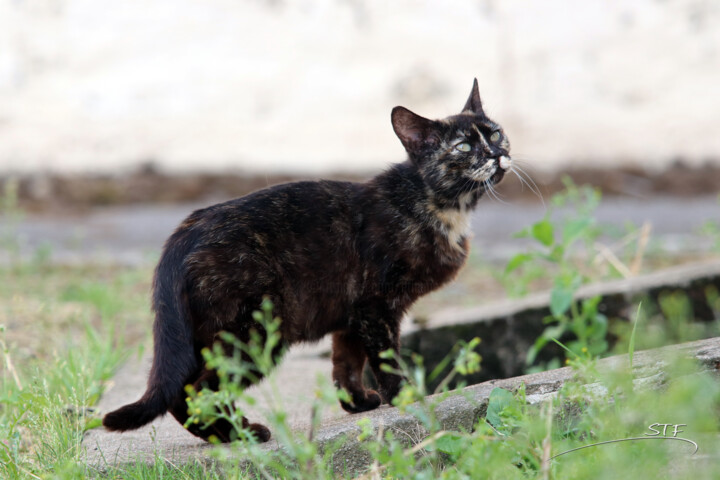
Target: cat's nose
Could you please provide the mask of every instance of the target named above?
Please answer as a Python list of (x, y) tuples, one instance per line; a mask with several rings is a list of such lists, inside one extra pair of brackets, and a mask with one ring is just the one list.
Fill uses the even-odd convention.
[(506, 171), (510, 169), (512, 166), (512, 160), (509, 156), (503, 155), (498, 158), (498, 165), (501, 169)]

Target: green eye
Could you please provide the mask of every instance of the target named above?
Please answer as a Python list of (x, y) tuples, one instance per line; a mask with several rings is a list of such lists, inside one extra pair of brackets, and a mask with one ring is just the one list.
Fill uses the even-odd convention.
[(500, 141), (501, 137), (501, 135), (499, 131), (496, 131), (492, 133), (490, 137), (490, 141), (493, 143), (497, 143)]
[(469, 152), (471, 149), (472, 148), (470, 144), (466, 142), (464, 142), (456, 145), (455, 147), (458, 151), (465, 152)]

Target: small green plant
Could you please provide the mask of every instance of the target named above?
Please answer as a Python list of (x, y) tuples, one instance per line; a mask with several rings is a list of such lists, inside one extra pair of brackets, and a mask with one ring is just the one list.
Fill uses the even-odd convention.
[(640, 321), (640, 313), (642, 309), (642, 303), (639, 303), (633, 324), (629, 341), (628, 349), (629, 363), (630, 368), (632, 368), (633, 364), (635, 348), (635, 343), (637, 328)]
[[(391, 368), (386, 364), (382, 366), (385, 370), (402, 376), (407, 379), (398, 395), (391, 403), (403, 413), (409, 413), (419, 422), (419, 430), (411, 433), (415, 441), (408, 444), (408, 432), (385, 431), (381, 426), (375, 433), (372, 423), (366, 418), (357, 423), (363, 429), (359, 439), (375, 459), (366, 477), (375, 477), (381, 472), (388, 478), (411, 478), (432, 472), (441, 473), (448, 459), (456, 457), (463, 443), (463, 436), (460, 432), (446, 431), (436, 413), (438, 407), (451, 393), (448, 388), (454, 378), (474, 373), (480, 370), (481, 357), (475, 351), (480, 342), (480, 338), (475, 338), (468, 342), (460, 340), (448, 355), (428, 374), (422, 356), (415, 354), (410, 355), (411, 364), (399, 357), (391, 350), (381, 353), (382, 358), (396, 360), (399, 366), (398, 371)], [(429, 391), (428, 385), (434, 383), (446, 370), (451, 365), (450, 371), (445, 374), (433, 391)]]
[(560, 338), (570, 332), (576, 338), (566, 343), (572, 354), (588, 358), (604, 353), (609, 348), (606, 341), (607, 327), (607, 318), (598, 311), (600, 296), (579, 302), (575, 301), (577, 290), (591, 277), (584, 272), (600, 232), (593, 215), (601, 199), (599, 190), (588, 187), (578, 187), (568, 178), (564, 178), (566, 190), (554, 195), (545, 217), (528, 228), (518, 233), (516, 237), (533, 239), (535, 243), (532, 250), (515, 255), (508, 263), (505, 270), (506, 283), (513, 286), (520, 292), (526, 291), (528, 284), (540, 274), (551, 277), (550, 308), (551, 315), (545, 319), (548, 326), (529, 351), (527, 357), (528, 365), (534, 364), (538, 354), (551, 340)]
[[(250, 432), (242, 427), (242, 404), (253, 405), (257, 402), (240, 387), (242, 380), (268, 375), (277, 361), (280, 340), (279, 329), (281, 320), (272, 316), (272, 303), (266, 299), (254, 316), (258, 329), (247, 343), (240, 342), (230, 334), (221, 335), (225, 344), (233, 346), (234, 353), (230, 357), (220, 345), (202, 352), (209, 368), (217, 369), (221, 388), (216, 392), (204, 389), (199, 393), (188, 387), (188, 404), (191, 415), (188, 422), (210, 424), (221, 419), (232, 423), (238, 433), (238, 442), (233, 444), (234, 451), (250, 463), (242, 468), (264, 478), (279, 476), (283, 478), (334, 478), (336, 465), (331, 460), (341, 445), (325, 445), (321, 448), (313, 439), (321, 410), (342, 400), (349, 401), (349, 395), (343, 390), (339, 391), (322, 380), (318, 380), (315, 400), (311, 408), (313, 421), (308, 435), (293, 430), (289, 425), (282, 407), (276, 400), (283, 397), (273, 384), (273, 394), (264, 399), (270, 410), (267, 416), (274, 437), (282, 448), (269, 452), (260, 446)], [(449, 395), (448, 386), (455, 376), (473, 373), (479, 369), (481, 357), (474, 351), (480, 342), (477, 338), (467, 342), (459, 342), (450, 355), (428, 374), (420, 355), (411, 355), (412, 366), (392, 351), (383, 352), (382, 358), (397, 360), (400, 369), (396, 371), (384, 364), (384, 369), (405, 377), (407, 381), (392, 404), (417, 418), (424, 434), (433, 433), (418, 446), (408, 445), (407, 438), (392, 431), (376, 431), (367, 419), (359, 422), (362, 432), (358, 439), (376, 460), (373, 468), (391, 477), (407, 476), (411, 471), (439, 469), (458, 434), (444, 431), (435, 413), (438, 405)], [(449, 365), (453, 366), (434, 391), (428, 392), (428, 382), (436, 381)], [(418, 458), (413, 457), (421, 451), (425, 453)], [(216, 454), (223, 456), (224, 449)], [(431, 393), (441, 395), (427, 396)]]
[[(641, 309), (638, 305), (634, 322), (613, 322), (610, 329), (610, 337), (616, 338), (613, 353), (622, 353), (628, 350), (642, 350), (707, 338), (720, 336), (720, 324), (717, 320), (720, 316), (720, 297), (717, 293), (717, 288), (709, 284), (705, 289), (704, 296), (688, 295), (684, 290), (668, 290), (660, 292), (656, 297), (649, 297), (643, 300)], [(700, 317), (706, 321), (698, 320), (694, 311), (697, 306), (703, 310)], [(637, 323), (642, 324), (642, 335), (637, 329)]]
[[(564, 291), (575, 289), (583, 282), (583, 271), (587, 270), (588, 259), (594, 249), (593, 245), (600, 233), (593, 215), (601, 199), (600, 191), (586, 186), (578, 187), (567, 177), (562, 180), (567, 188), (551, 197), (550, 205), (544, 217), (529, 227), (517, 233), (515, 238), (527, 238), (534, 241), (533, 248), (529, 251), (518, 254), (511, 258), (506, 266), (504, 283), (510, 295), (524, 295), (533, 281), (547, 275), (548, 268), (552, 268), (554, 281), (553, 285)], [(559, 293), (557, 303), (566, 297)], [(531, 268), (539, 264), (541, 268)]]
[[(255, 405), (257, 401), (240, 386), (245, 378), (254, 384), (259, 378), (268, 376), (282, 354), (283, 347), (279, 331), (281, 320), (272, 314), (272, 303), (267, 297), (253, 315), (258, 327), (251, 332), (250, 342), (242, 342), (229, 333), (220, 334), (225, 345), (232, 347), (233, 355), (227, 355), (226, 349), (220, 344), (202, 351), (207, 367), (217, 370), (221, 388), (216, 391), (205, 389), (197, 391), (188, 386), (188, 408), (191, 415), (187, 422), (209, 425), (221, 419), (233, 425), (238, 435), (238, 441), (233, 444), (235, 453), (249, 460), (249, 464), (241, 467), (251, 473), (266, 478), (332, 478), (332, 466), (327, 457), (333, 451), (321, 452), (313, 440), (314, 432), (318, 427), (321, 409), (342, 399), (346, 401), (350, 400), (346, 393), (335, 389), (325, 383), (319, 383), (312, 409), (312, 422), (310, 435), (305, 435), (292, 429), (279, 399), (283, 398), (273, 383), (273, 394), (265, 396), (265, 403), (269, 408), (267, 415), (274, 438), (282, 448), (269, 452), (261, 448), (252, 433), (244, 427), (242, 405)], [(221, 457), (227, 453), (220, 450), (215, 453)]]

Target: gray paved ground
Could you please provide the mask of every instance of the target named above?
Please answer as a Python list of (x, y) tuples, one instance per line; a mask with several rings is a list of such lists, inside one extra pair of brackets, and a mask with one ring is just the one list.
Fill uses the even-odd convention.
[[(213, 202), (169, 206), (151, 205), (98, 208), (87, 214), (59, 218), (47, 216), (29, 216), (15, 227), (22, 240), (24, 253), (30, 254), (43, 245), (49, 246), (55, 260), (83, 262), (91, 257), (120, 262), (138, 263), (144, 261), (160, 250), (164, 241), (172, 231), (192, 210)], [(611, 197), (604, 200), (594, 216), (603, 224), (621, 227), (628, 221), (638, 226), (648, 221), (652, 226), (653, 238), (660, 242), (664, 248), (675, 252), (703, 247), (707, 240), (697, 236), (696, 231), (709, 219), (720, 220), (720, 205), (715, 195), (688, 198), (678, 197), (654, 197), (650, 199), (638, 199), (626, 197)], [(525, 245), (522, 240), (511, 238), (513, 234), (541, 218), (546, 211), (541, 204), (515, 203), (502, 204), (487, 198), (481, 202), (474, 216), (472, 224), (475, 233), (474, 244), (488, 261), (507, 259)]]

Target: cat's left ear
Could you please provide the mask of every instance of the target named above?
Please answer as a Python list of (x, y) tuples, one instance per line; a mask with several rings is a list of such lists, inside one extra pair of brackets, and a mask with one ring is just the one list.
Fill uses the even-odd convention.
[(474, 81), (471, 93), (462, 111), (463, 112), (469, 111), (475, 113), (483, 113), (482, 105), (479, 93), (478, 82), (476, 77)]
[(391, 119), (394, 131), (407, 151), (411, 153), (419, 153), (424, 147), (437, 141), (436, 136), (432, 134), (436, 128), (433, 121), (418, 115), (403, 107), (399, 106), (392, 109)]

